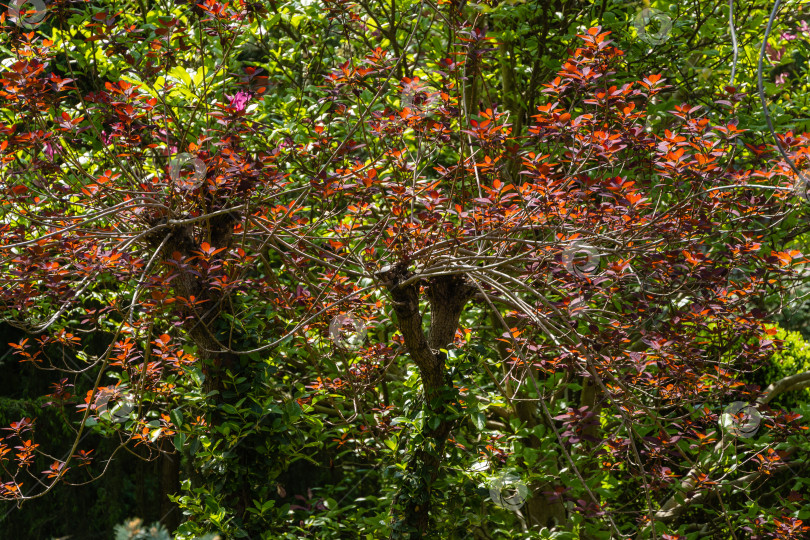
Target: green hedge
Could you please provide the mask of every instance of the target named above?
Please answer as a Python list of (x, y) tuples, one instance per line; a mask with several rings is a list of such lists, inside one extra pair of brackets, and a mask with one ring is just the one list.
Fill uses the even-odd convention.
[[(786, 330), (777, 326), (777, 338), (784, 341), (782, 351), (774, 355), (763, 370), (763, 374), (766, 385), (791, 375), (810, 371), (810, 342), (806, 341), (800, 332)], [(810, 403), (810, 387), (802, 390), (785, 393), (775, 399), (771, 404), (793, 410), (803, 403)]]

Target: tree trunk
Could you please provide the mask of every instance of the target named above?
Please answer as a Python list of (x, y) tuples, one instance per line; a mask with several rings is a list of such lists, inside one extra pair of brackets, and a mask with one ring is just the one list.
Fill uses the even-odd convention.
[(161, 522), (171, 532), (175, 531), (180, 525), (181, 515), (179, 508), (169, 499), (169, 495), (176, 495), (180, 490), (180, 468), (181, 454), (173, 449), (171, 443), (167, 440), (163, 440), (163, 447), (164, 451), (160, 457), (160, 507)]
[(450, 406), (455, 400), (455, 391), (445, 364), (446, 355), (439, 351), (453, 341), (461, 313), (474, 291), (460, 276), (444, 276), (433, 280), (426, 288), (431, 307), (431, 322), (429, 336), (424, 334), (419, 306), (420, 282), (401, 285), (410, 275), (403, 264), (383, 275), (392, 298), (399, 328), (402, 333), (411, 358), (419, 368), (425, 400), (425, 428), (415, 442), (416, 449), (410, 457), (398, 492), (394, 500), (391, 539), (422, 539), (429, 529), (432, 485), (438, 475), (443, 456), (446, 441), (456, 420)]

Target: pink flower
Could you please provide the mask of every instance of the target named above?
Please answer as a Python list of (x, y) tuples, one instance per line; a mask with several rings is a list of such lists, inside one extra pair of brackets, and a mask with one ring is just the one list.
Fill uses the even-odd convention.
[(787, 80), (787, 73), (781, 73), (776, 77), (775, 82), (777, 86), (781, 86), (784, 85)]
[(53, 162), (54, 154), (61, 154), (61, 147), (60, 143), (56, 142), (57, 143), (52, 143), (49, 141), (44, 143), (43, 151), (46, 156), (50, 162)]
[(766, 46), (766, 53), (770, 61), (774, 63), (778, 63), (781, 59), (786, 51), (786, 47), (783, 47), (778, 50), (768, 43)]
[(247, 104), (251, 97), (249, 93), (242, 91), (238, 91), (234, 96), (230, 96), (226, 95), (229, 100), (229, 105), (235, 109), (238, 112), (245, 110)]
[(800, 23), (798, 30), (803, 33), (809, 35), (810, 35), (810, 25), (808, 25), (807, 21), (803, 20)]
[(790, 34), (789, 32), (784, 32), (781, 37), (785, 40), (788, 41), (792, 41), (796, 39), (798, 37), (794, 34)]

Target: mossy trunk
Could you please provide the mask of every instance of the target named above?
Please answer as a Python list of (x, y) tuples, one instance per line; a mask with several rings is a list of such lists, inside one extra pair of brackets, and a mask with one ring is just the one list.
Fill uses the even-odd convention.
[(453, 342), (462, 311), (474, 290), (459, 276), (444, 276), (433, 280), (427, 286), (427, 297), (431, 306), (431, 323), (428, 335), (424, 333), (419, 305), (421, 288), (419, 282), (401, 285), (410, 276), (406, 269), (401, 266), (386, 275), (388, 288), (391, 294), (399, 328), (403, 335), (410, 357), (419, 368), (424, 393), (425, 429), (414, 442), (415, 449), (409, 458), (393, 507), (393, 521), (390, 539), (422, 539), (430, 530), (431, 490), (441, 468), (445, 445), (456, 419), (451, 407), (456, 401), (456, 393), (445, 364), (446, 355), (440, 351)]

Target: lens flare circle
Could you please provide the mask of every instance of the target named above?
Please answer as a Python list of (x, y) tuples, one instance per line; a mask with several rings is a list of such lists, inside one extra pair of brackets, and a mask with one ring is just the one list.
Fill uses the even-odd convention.
[[(38, 26), (44, 19), (47, 14), (47, 9), (45, 3), (41, 0), (15, 0), (9, 4), (8, 13), (9, 19), (13, 21), (18, 25), (24, 28), (32, 29)], [(21, 9), (24, 4), (31, 4), (35, 11), (33, 15), (28, 16), (24, 16), (28, 10)]]
[[(196, 189), (205, 181), (207, 168), (203, 160), (189, 153), (180, 153), (171, 161), (170, 170), (170, 176), (175, 186), (181, 189), (189, 191)], [(187, 163), (192, 163), (194, 170), (194, 174), (191, 180), (179, 178), (181, 170)]]
[(108, 391), (101, 392), (96, 400), (96, 413), (99, 418), (108, 420), (114, 423), (123, 423), (127, 421), (130, 415), (135, 408), (137, 403), (133, 395), (125, 394), (121, 395), (120, 400), (110, 403), (115, 393)]
[[(562, 263), (568, 272), (578, 277), (586, 277), (594, 272), (599, 266), (601, 256), (595, 247), (581, 242), (573, 242), (570, 246), (565, 249), (562, 254)], [(582, 262), (583, 253), (586, 259)]]
[(441, 103), (441, 97), (440, 92), (418, 77), (411, 79), (406, 79), (402, 84), (402, 91), (400, 95), (400, 102), (403, 109), (408, 109), (414, 114), (420, 116), (426, 116), (439, 107)]
[[(347, 314), (342, 314), (334, 317), (330, 324), (329, 330), (330, 336), (336, 346), (345, 350), (354, 350), (362, 346), (365, 340), (367, 333), (367, 329), (363, 322)], [(348, 324), (354, 330), (347, 336), (345, 336), (345, 328)]]
[[(644, 7), (637, 15), (634, 21), (634, 25), (639, 39), (650, 45), (659, 45), (665, 42), (669, 39), (672, 26), (672, 21), (670, 17), (661, 11), (653, 8), (648, 8)], [(654, 22), (658, 24), (658, 32), (649, 32), (647, 27)]]
[(493, 479), (490, 484), (490, 498), (496, 505), (509, 510), (515, 511), (521, 508), (525, 502), (528, 496), (528, 488), (517, 475), (510, 474), (504, 474)]
[(756, 434), (760, 426), (762, 418), (761, 414), (754, 406), (744, 402), (736, 401), (729, 405), (723, 412), (720, 418), (720, 425), (726, 432), (733, 436), (741, 438), (751, 438)]

